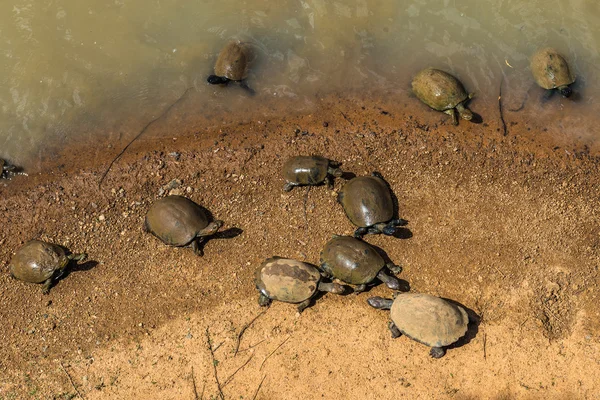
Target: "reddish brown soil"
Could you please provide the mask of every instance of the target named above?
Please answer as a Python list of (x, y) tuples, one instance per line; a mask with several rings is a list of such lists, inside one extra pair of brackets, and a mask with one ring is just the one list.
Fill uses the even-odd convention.
[[(56, 160), (48, 160), (44, 172), (0, 183), (0, 399), (35, 398), (203, 399), (220, 398), (219, 385), (226, 399), (371, 398), (533, 399), (600, 398), (600, 309), (598, 305), (600, 252), (600, 182), (598, 145), (587, 137), (559, 135), (566, 114), (553, 113), (541, 122), (530, 113), (507, 115), (509, 134), (504, 137), (495, 104), (479, 104), (478, 112), (487, 116), (483, 124), (450, 124), (446, 115), (428, 110), (412, 98), (397, 104), (394, 95), (363, 95), (342, 100), (332, 95), (320, 101), (312, 114), (271, 117), (239, 123), (232, 117), (218, 125), (174, 109), (117, 161), (100, 190), (97, 183), (104, 169), (124, 143), (71, 148)], [(478, 316), (466, 336), (440, 360), (430, 359), (427, 347), (403, 337), (392, 340), (386, 327), (387, 313), (370, 308), (365, 301), (371, 295), (391, 296), (389, 289), (380, 286), (360, 295), (325, 295), (300, 316), (293, 305), (275, 303), (243, 332), (236, 355), (238, 333), (260, 312), (253, 280), (255, 267), (268, 256), (277, 255), (318, 263), (320, 249), (332, 234), (350, 234), (354, 229), (335, 200), (344, 180), (336, 180), (334, 192), (323, 186), (283, 193), (280, 169), (286, 157), (299, 154), (320, 154), (342, 162), (343, 169), (359, 175), (379, 171), (387, 178), (398, 200), (400, 216), (410, 221), (402, 238), (371, 236), (366, 239), (384, 250), (391, 260), (405, 267), (400, 277), (410, 284), (410, 291), (430, 293), (458, 301)], [(188, 249), (167, 247), (141, 229), (145, 212), (174, 179), (182, 183), (175, 189), (210, 209), (236, 237), (209, 240), (202, 258)], [(10, 279), (7, 266), (14, 251), (31, 237), (52, 241), (89, 254), (89, 259), (43, 296), (39, 286)], [(241, 121), (249, 121), (248, 110), (240, 110)], [(207, 346), (207, 335), (214, 350), (214, 361)], [(557, 107), (565, 100), (557, 99), (547, 107)]]

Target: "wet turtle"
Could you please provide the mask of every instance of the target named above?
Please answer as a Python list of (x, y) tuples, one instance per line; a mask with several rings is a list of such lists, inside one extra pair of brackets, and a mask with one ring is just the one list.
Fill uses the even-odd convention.
[(394, 235), (396, 231), (396, 226), (405, 226), (408, 222), (403, 219), (393, 219), (394, 215), (394, 205), (392, 199), (391, 192), (386, 182), (380, 174), (373, 172), (371, 176), (364, 176), (356, 177), (347, 182), (341, 190), (338, 196), (338, 201), (342, 206), (346, 214), (352, 223), (358, 227), (353, 235), (358, 238), (366, 234), (377, 234)]
[(459, 80), (450, 74), (440, 70), (432, 68), (428, 68), (419, 72), (414, 78), (412, 82), (412, 89), (415, 94), (423, 103), (436, 110), (441, 111), (451, 116), (454, 125), (458, 125), (458, 120), (456, 116), (455, 109), (457, 110), (461, 118), (467, 120), (472, 120), (473, 116), (472, 112), (465, 107), (465, 102), (474, 96), (467, 93)]
[(345, 291), (343, 286), (336, 283), (326, 283), (321, 281), (321, 273), (317, 268), (310, 264), (295, 260), (278, 257), (267, 258), (256, 271), (256, 286), (260, 293), (258, 301), (261, 306), (268, 306), (272, 300), (276, 300), (291, 303), (298, 303), (298, 311), (301, 312), (310, 305), (312, 299), (319, 291), (324, 292), (329, 292), (342, 295)]
[(78, 261), (84, 260), (87, 256), (85, 253), (77, 254), (68, 254), (64, 248), (58, 245), (37, 240), (31, 240), (23, 245), (16, 253), (12, 259), (9, 265), (10, 274), (15, 278), (26, 282), (35, 283), (43, 283), (42, 292), (46, 295), (49, 291), (53, 282), (59, 279), (63, 274), (67, 266), (71, 260)]
[(379, 278), (383, 282), (390, 288), (394, 290), (400, 290), (400, 281), (394, 276), (388, 274), (388, 269), (397, 274), (401, 272), (402, 268), (391, 263), (387, 263), (375, 249), (367, 243), (354, 237), (333, 235), (335, 236), (327, 242), (321, 253), (321, 269), (328, 274), (344, 282), (355, 285), (355, 293), (359, 293), (366, 290), (368, 284), (372, 282), (375, 278)]
[(318, 185), (326, 181), (330, 189), (333, 188), (333, 177), (341, 177), (344, 172), (337, 168), (341, 164), (320, 156), (296, 156), (287, 160), (283, 167), (283, 174), (286, 182), (283, 188), (284, 191), (291, 191), (295, 186), (306, 185)]
[(575, 76), (571, 73), (567, 62), (555, 49), (549, 48), (539, 49), (532, 57), (530, 66), (533, 76), (538, 85), (549, 91), (547, 97), (551, 95), (554, 89), (558, 90), (563, 97), (568, 97), (573, 93), (569, 85), (575, 82)]
[(253, 93), (253, 90), (248, 87), (245, 81), (248, 71), (248, 67), (250, 60), (249, 48), (244, 43), (237, 41), (230, 41), (220, 53), (215, 64), (214, 70), (215, 74), (208, 77), (207, 82), (211, 84), (227, 84), (231, 81), (237, 82), (245, 89)]
[(176, 195), (171, 195), (156, 201), (149, 209), (145, 219), (145, 230), (162, 240), (165, 244), (173, 246), (190, 246), (197, 255), (202, 255), (201, 244), (207, 236), (214, 235), (223, 224), (223, 221), (217, 220), (210, 222), (205, 209), (191, 200), (185, 197)]
[(402, 334), (418, 342), (431, 347), (430, 355), (434, 358), (441, 358), (445, 353), (444, 347), (452, 344), (464, 336), (467, 331), (469, 319), (466, 311), (460, 306), (438, 297), (427, 294), (415, 293), (399, 293), (394, 300), (380, 297), (372, 297), (367, 300), (372, 307), (379, 309), (390, 309), (391, 321), (388, 325), (394, 339)]

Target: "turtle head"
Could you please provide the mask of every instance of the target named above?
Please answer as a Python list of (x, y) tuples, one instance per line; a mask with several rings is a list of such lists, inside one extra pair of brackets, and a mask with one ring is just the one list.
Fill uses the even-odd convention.
[(211, 84), (225, 84), (229, 82), (229, 79), (227, 78), (214, 75), (210, 75), (207, 79), (207, 82)]
[(563, 97), (567, 98), (571, 96), (572, 92), (572, 90), (569, 86), (565, 85), (566, 86), (561, 86), (557, 88), (557, 89)]
[(215, 220), (207, 225), (204, 229), (197, 233), (197, 237), (200, 237), (214, 235), (223, 225), (223, 221), (219, 220)]

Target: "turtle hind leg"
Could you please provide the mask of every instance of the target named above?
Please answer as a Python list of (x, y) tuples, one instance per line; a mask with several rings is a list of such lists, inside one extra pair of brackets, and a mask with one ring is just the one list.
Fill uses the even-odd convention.
[(291, 182), (286, 182), (283, 187), (283, 189), (286, 193), (287, 192), (291, 191), (294, 187), (299, 186), (298, 184)]
[(45, 294), (49, 294), (50, 289), (52, 286), (53, 280), (52, 282), (52, 277), (50, 278), (48, 278), (44, 283), (42, 287), (42, 293)]
[(444, 112), (452, 117), (452, 122), (454, 125), (458, 125), (458, 120), (456, 116), (456, 112), (455, 112), (454, 108), (446, 110)]
[(367, 287), (367, 285), (363, 283), (359, 285), (354, 288), (354, 294), (358, 294), (363, 292), (366, 291)]
[(269, 307), (272, 301), (269, 297), (265, 296), (262, 292), (261, 294), (260, 292), (258, 300), (258, 304), (262, 307)]
[(360, 227), (356, 229), (353, 236), (358, 239), (361, 239), (365, 234), (370, 233), (368, 228), (364, 227)]
[(433, 358), (438, 359), (444, 356), (446, 352), (446, 351), (444, 348), (440, 347), (432, 347), (430, 351), (430, 356)]
[(402, 334), (400, 330), (398, 328), (393, 321), (391, 321), (388, 323), (388, 327), (391, 333), (392, 338), (397, 338), (401, 336)]
[(301, 313), (308, 307), (312, 304), (312, 298), (310, 298), (298, 304), (297, 309), (299, 313)]

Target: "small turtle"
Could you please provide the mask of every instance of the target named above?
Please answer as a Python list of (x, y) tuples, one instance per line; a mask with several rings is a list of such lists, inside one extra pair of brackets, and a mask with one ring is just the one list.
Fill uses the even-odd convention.
[(207, 82), (211, 84), (227, 84), (231, 81), (237, 82), (245, 89), (253, 93), (253, 90), (248, 87), (245, 81), (247, 77), (248, 67), (250, 60), (249, 48), (244, 43), (237, 41), (230, 41), (220, 53), (216, 62), (214, 69), (215, 74), (208, 77)]
[(156, 201), (149, 209), (145, 219), (145, 230), (162, 240), (167, 245), (183, 247), (184, 246), (190, 246), (198, 256), (202, 256), (201, 244), (207, 236), (214, 235), (223, 224), (223, 221), (217, 220), (210, 222), (204, 208), (200, 206), (191, 200), (185, 197), (176, 195), (171, 195)]
[(15, 170), (16, 168), (15, 166), (9, 165), (7, 164), (5, 160), (0, 158), (0, 178), (7, 178), (9, 172), (11, 172)]
[(23, 245), (16, 253), (12, 259), (9, 265), (10, 274), (15, 278), (26, 282), (35, 283), (43, 283), (42, 292), (45, 294), (49, 293), (52, 283), (60, 278), (71, 260), (78, 261), (84, 260), (87, 256), (85, 253), (77, 254), (67, 254), (64, 248), (58, 245), (37, 240), (31, 240)]
[(458, 120), (456, 116), (455, 109), (457, 110), (461, 118), (468, 120), (472, 120), (473, 116), (472, 112), (465, 107), (465, 102), (474, 96), (467, 93), (459, 80), (450, 74), (440, 70), (432, 68), (428, 68), (419, 72), (414, 78), (412, 82), (412, 89), (415, 94), (423, 103), (436, 110), (441, 111), (451, 116), (454, 125), (458, 125)]
[(327, 242), (321, 254), (321, 269), (330, 275), (342, 281), (350, 284), (359, 285), (354, 289), (356, 294), (366, 290), (368, 284), (372, 282), (375, 278), (379, 278), (383, 282), (390, 288), (394, 290), (400, 290), (400, 281), (394, 276), (388, 274), (387, 270), (390, 270), (397, 274), (401, 272), (402, 268), (391, 263), (387, 263), (375, 249), (367, 243), (354, 237), (333, 235), (335, 236)]
[(403, 219), (393, 219), (394, 213), (394, 207), (389, 187), (381, 175), (375, 172), (370, 176), (364, 176), (356, 177), (347, 182), (341, 190), (338, 196), (338, 201), (342, 206), (346, 214), (352, 223), (358, 227), (353, 235), (358, 238), (366, 234), (377, 234), (394, 235), (397, 226), (405, 226), (408, 222)]
[(311, 300), (319, 291), (339, 294), (343, 294), (345, 291), (343, 286), (336, 283), (326, 283), (321, 281), (321, 273), (315, 266), (300, 261), (278, 257), (267, 258), (256, 271), (256, 286), (260, 293), (258, 301), (261, 306), (268, 306), (272, 300), (276, 300), (291, 303), (298, 303), (298, 311), (301, 312), (311, 304)]
[(535, 80), (539, 86), (548, 90), (547, 98), (551, 95), (554, 89), (558, 90), (565, 98), (572, 94), (572, 90), (568, 85), (572, 84), (575, 80), (575, 76), (571, 73), (567, 62), (555, 49), (549, 48), (539, 49), (532, 57), (530, 66)]
[(441, 358), (445, 353), (444, 347), (452, 344), (464, 336), (467, 331), (469, 319), (466, 311), (461, 307), (438, 297), (427, 294), (413, 293), (401, 293), (396, 296), (394, 300), (377, 297), (371, 297), (367, 301), (373, 308), (390, 310), (391, 321), (388, 325), (394, 339), (403, 334), (418, 342), (431, 347), (430, 355), (434, 358)]
[(287, 192), (292, 190), (295, 186), (306, 185), (318, 185), (326, 181), (330, 189), (333, 188), (333, 177), (340, 177), (344, 174), (338, 167), (341, 164), (320, 156), (297, 156), (291, 158), (286, 161), (283, 167), (283, 174), (286, 181), (283, 190)]

